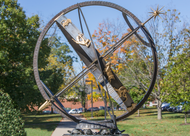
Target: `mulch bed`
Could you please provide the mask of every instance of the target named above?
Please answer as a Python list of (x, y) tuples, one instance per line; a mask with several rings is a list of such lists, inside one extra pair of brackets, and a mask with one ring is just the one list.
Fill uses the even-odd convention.
[(179, 124), (182, 125), (190, 125), (190, 123), (182, 123), (184, 124)]

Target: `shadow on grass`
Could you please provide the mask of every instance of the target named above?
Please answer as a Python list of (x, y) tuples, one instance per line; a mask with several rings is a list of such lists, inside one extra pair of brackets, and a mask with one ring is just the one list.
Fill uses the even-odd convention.
[[(180, 118), (184, 118), (184, 113), (175, 113), (166, 111), (162, 111), (162, 117), (165, 119), (169, 119)], [(157, 111), (151, 111), (142, 113), (140, 111), (140, 115), (143, 114), (146, 116), (157, 116)], [(187, 115), (187, 118), (190, 118), (190, 115)]]
[(157, 110), (158, 109), (152, 108), (148, 108), (142, 109), (142, 107), (140, 110), (140, 114), (152, 114), (150, 113), (154, 114)]
[(25, 120), (25, 126), (29, 126), (32, 125), (30, 126), (35, 125), (52, 125), (59, 124), (60, 121), (56, 121), (44, 122), (38, 122), (40, 123), (32, 122), (26, 122)]
[(156, 112), (154, 111), (151, 111), (147, 112), (140, 112), (140, 114), (154, 114)]
[[(181, 115), (172, 116), (168, 116), (162, 117), (166, 119), (179, 118), (185, 118), (183, 114)], [(190, 116), (186, 117), (189, 118), (190, 118)]]
[(40, 115), (32, 115), (26, 114), (22, 116), (22, 117), (25, 122), (25, 128), (39, 129), (43, 129), (48, 131), (52, 131), (55, 130), (55, 129), (59, 123), (62, 118), (61, 116), (57, 114), (58, 115), (54, 114)]
[(30, 121), (34, 122), (38, 122), (47, 121), (47, 122), (53, 120), (62, 118), (61, 115), (55, 114), (57, 115), (53, 114), (48, 114), (46, 115), (31, 115), (33, 116), (29, 115), (23, 115), (22, 117), (24, 121), (25, 119), (25, 122), (30, 122)]
[[(45, 119), (45, 118), (58, 118), (58, 117), (61, 117), (61, 115), (55, 115), (53, 114), (54, 116), (51, 116), (51, 114), (48, 114), (48, 115), (38, 115), (36, 116), (34, 115), (34, 116), (23, 116), (23, 118), (34, 119), (34, 118), (42, 118), (42, 119)], [(50, 116), (49, 116), (50, 115)]]
[[(166, 117), (177, 116), (175, 117), (184, 116), (184, 114), (182, 113), (176, 113), (164, 111), (163, 113), (162, 111), (162, 116)], [(148, 111), (146, 116), (157, 116), (157, 112), (153, 112), (152, 114), (147, 114), (149, 113)], [(155, 115), (155, 113), (156, 113), (156, 114)]]
[(42, 129), (49, 131), (54, 131), (57, 126), (59, 122), (52, 122), (50, 123), (36, 124), (25, 124), (24, 128), (30, 128), (35, 129), (39, 129), (44, 130)]
[(135, 118), (126, 118), (121, 121), (132, 120)]

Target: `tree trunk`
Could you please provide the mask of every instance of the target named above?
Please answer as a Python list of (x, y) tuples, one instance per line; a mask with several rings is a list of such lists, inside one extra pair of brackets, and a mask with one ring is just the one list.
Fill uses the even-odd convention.
[(187, 112), (185, 112), (185, 124), (187, 124)]
[(84, 112), (84, 108), (85, 109), (83, 100), (82, 95), (82, 90), (81, 93), (81, 104), (83, 112)]
[(160, 99), (156, 101), (158, 101), (157, 109), (158, 113), (157, 116), (158, 120), (161, 120), (162, 118), (162, 111), (161, 107), (162, 103)]
[(143, 108), (146, 108), (146, 106), (147, 105), (143, 104)]
[(51, 106), (51, 114), (53, 114), (53, 108)]
[(117, 108), (117, 111), (119, 111), (119, 105), (117, 103), (117, 107), (116, 105)]
[(114, 103), (112, 101), (112, 108), (114, 111)]
[(83, 112), (87, 112), (85, 111), (86, 99), (86, 95), (85, 90), (83, 91), (81, 91), (81, 104), (83, 111)]
[(138, 110), (138, 117), (140, 117), (139, 108)]
[(85, 107), (86, 104), (84, 100), (82, 107), (83, 108), (83, 112), (86, 112)]

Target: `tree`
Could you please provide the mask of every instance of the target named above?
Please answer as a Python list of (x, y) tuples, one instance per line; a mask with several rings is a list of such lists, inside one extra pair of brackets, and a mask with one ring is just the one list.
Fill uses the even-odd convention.
[[(31, 107), (31, 108), (39, 102), (42, 98), (39, 92), (36, 84), (34, 79), (32, 65), (34, 48), (38, 37), (40, 33), (38, 29), (39, 29), (39, 18), (37, 15), (27, 18), (24, 12), (17, 2), (16, 0), (0, 0), (0, 73), (1, 77), (0, 84), (0, 89), (9, 94), (13, 101), (15, 107), (20, 109), (25, 110)], [(50, 52), (50, 48), (47, 46), (48, 40), (46, 37), (43, 42), (41, 48), (43, 52), (41, 50), (41, 57), (46, 58)], [(42, 59), (39, 59), (39, 64), (40, 62), (39, 68), (42, 68), (48, 63)]]
[[(151, 55), (151, 50), (147, 47), (142, 45), (142, 43), (133, 35), (123, 44), (118, 52), (114, 52), (107, 60), (114, 64), (112, 67), (114, 71), (118, 76), (126, 87), (129, 88), (133, 86), (139, 88), (145, 92), (147, 91), (152, 75), (153, 65)], [(157, 105), (158, 113), (158, 119), (162, 118), (161, 110), (162, 100), (161, 96), (166, 94), (164, 93), (162, 81), (165, 75), (165, 66), (169, 61), (171, 57), (175, 56), (178, 51), (179, 53), (178, 46), (180, 45), (181, 33), (182, 28), (180, 26), (180, 21), (179, 17), (180, 13), (174, 9), (172, 10), (168, 10), (163, 17), (164, 18), (162, 22), (157, 20), (157, 19), (149, 25), (149, 29), (154, 40), (156, 46), (158, 57), (158, 74), (156, 83), (153, 91), (151, 95), (158, 100), (158, 107)], [(108, 48), (108, 46), (112, 46), (120, 37), (125, 35), (132, 30), (128, 29), (127, 32), (119, 35), (113, 32), (117, 32), (112, 29), (116, 27), (109, 27), (111, 23), (104, 23), (99, 26), (98, 32), (95, 31), (93, 37), (99, 42), (94, 43), (101, 43), (96, 46), (102, 48), (98, 50), (102, 51), (100, 52), (105, 52)], [(139, 32), (141, 38), (145, 39), (145, 36), (141, 35), (142, 33)], [(119, 29), (118, 31), (124, 32)], [(116, 65), (119, 63), (121, 65)]]
[(157, 98), (158, 103), (157, 107), (158, 111), (158, 119), (162, 119), (162, 113), (161, 106), (163, 101), (161, 96), (163, 96), (166, 94), (164, 89), (164, 84), (162, 84), (163, 79), (165, 75), (165, 73), (166, 67), (165, 67), (170, 60), (171, 57), (175, 56), (178, 51), (178, 47), (180, 44), (180, 40), (182, 36), (181, 33), (182, 29), (179, 16), (180, 16), (180, 12), (179, 12), (175, 9), (168, 9), (162, 17), (163, 17), (162, 23), (161, 21), (155, 20), (154, 22), (150, 23), (149, 29), (154, 40), (156, 47), (158, 58), (158, 71), (157, 80), (153, 91), (152, 94), (153, 95), (156, 100)]
[(166, 95), (162, 97), (163, 100), (170, 103), (171, 105), (175, 106), (182, 105), (183, 107), (183, 111), (185, 114), (185, 125), (187, 122), (187, 112), (190, 111), (190, 101), (189, 97), (190, 89), (190, 55), (190, 34), (188, 29), (184, 29), (184, 44), (182, 44), (182, 46), (178, 47), (181, 49), (179, 53), (175, 56), (170, 58), (170, 62), (167, 64), (167, 68), (165, 76), (163, 82), (164, 88)]
[[(106, 61), (111, 63), (112, 70), (113, 70), (116, 75), (120, 78), (126, 88), (130, 88), (129, 91), (135, 91), (132, 88), (134, 87), (139, 88), (145, 92), (146, 92), (147, 88), (148, 87), (145, 88), (149, 82), (149, 73), (150, 67), (149, 69), (147, 65), (149, 62), (150, 57), (148, 53), (147, 51), (146, 53), (146, 47), (141, 46), (141, 42), (134, 36), (131, 36), (122, 46), (107, 58), (105, 59)], [(95, 31), (93, 35), (91, 36), (93, 37), (98, 51), (102, 54), (104, 53), (116, 43), (120, 38), (124, 36), (132, 30), (128, 29), (124, 32), (124, 28), (123, 30), (124, 25), (121, 25), (121, 24), (117, 26), (113, 23), (108, 20), (99, 24), (98, 31)], [(88, 78), (91, 80), (95, 81), (95, 79), (92, 74), (88, 74)], [(116, 102), (112, 99), (111, 99), (115, 106), (117, 106)], [(142, 99), (142, 95), (139, 91), (138, 94), (141, 94)], [(132, 95), (135, 96), (137, 95)]]
[(1, 89), (0, 92), (0, 124), (0, 135), (3, 136), (15, 135), (16, 136), (26, 136), (26, 132), (24, 130), (24, 122), (21, 117), (20, 111), (19, 110), (14, 108), (12, 101), (10, 97), (7, 93), (4, 93)]
[[(70, 78), (71, 75), (73, 71), (73, 69), (72, 65), (74, 60), (73, 60), (74, 58), (70, 56), (70, 52), (71, 54), (72, 52), (69, 48), (69, 46), (65, 43), (60, 42), (60, 37), (59, 37), (55, 35), (49, 38), (49, 42), (48, 46), (52, 48), (51, 49), (49, 56), (45, 59), (47, 62), (47, 64), (44, 69), (43, 67), (40, 71), (41, 76), (42, 74), (42, 82), (43, 80), (53, 93), (56, 93), (59, 89), (63, 88)], [(40, 59), (41, 55), (41, 53), (39, 56)]]
[[(139, 89), (139, 88), (134, 87), (132, 88), (131, 88), (129, 93), (132, 98), (134, 102), (135, 103), (139, 103), (142, 99), (144, 96), (144, 91)], [(140, 117), (139, 108), (138, 111), (138, 115), (136, 116)]]

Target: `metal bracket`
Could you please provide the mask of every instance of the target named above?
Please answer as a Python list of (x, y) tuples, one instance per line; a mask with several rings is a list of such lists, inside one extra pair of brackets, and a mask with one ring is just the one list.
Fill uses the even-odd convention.
[(123, 86), (122, 86), (118, 89), (115, 88), (116, 92), (118, 93), (119, 97), (125, 97), (126, 98), (124, 102), (127, 101), (128, 97), (127, 99), (127, 93), (130, 91), (126, 91), (128, 90)]
[(84, 46), (89, 47), (91, 43), (92, 42), (88, 39), (85, 40), (83, 37), (84, 34), (80, 34), (76, 37), (76, 41), (75, 39), (71, 39), (76, 43), (82, 45), (86, 45)]
[(112, 72), (111, 67), (111, 63), (109, 61), (106, 65), (105, 72), (107, 74), (109, 82), (111, 83), (111, 80), (115, 80), (115, 78)]
[(133, 102), (132, 106), (127, 108), (128, 113), (129, 112), (133, 110), (136, 106), (138, 104), (134, 103)]
[(71, 23), (71, 19), (69, 19), (61, 21), (62, 26), (65, 28), (65, 26), (66, 26), (70, 25), (68, 24)]
[(51, 106), (51, 104), (50, 100), (46, 100), (40, 107), (38, 110), (38, 111), (42, 111), (43, 110), (49, 106)]

